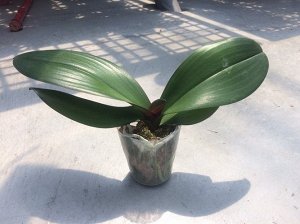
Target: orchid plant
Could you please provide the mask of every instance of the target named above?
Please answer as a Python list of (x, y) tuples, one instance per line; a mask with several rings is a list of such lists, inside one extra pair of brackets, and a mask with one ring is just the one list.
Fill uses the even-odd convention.
[(202, 47), (191, 54), (176, 70), (168, 82), (160, 98), (151, 103), (146, 94), (138, 82), (117, 65), (104, 59), (85, 53), (66, 50), (49, 50), (28, 52), (15, 57), (13, 63), (16, 69), (24, 75), (33, 79), (79, 91), (95, 94), (126, 102), (130, 105), (123, 107), (111, 106), (85, 99), (63, 92), (49, 89), (31, 88), (49, 106), (61, 114), (71, 119), (86, 125), (101, 128), (117, 127), (137, 121), (142, 121), (148, 125), (151, 131), (166, 125), (190, 125), (203, 121), (212, 115), (221, 106), (237, 102), (252, 94), (261, 84), (265, 78), (268, 70), (268, 60), (260, 45), (251, 39), (239, 37), (226, 40)]

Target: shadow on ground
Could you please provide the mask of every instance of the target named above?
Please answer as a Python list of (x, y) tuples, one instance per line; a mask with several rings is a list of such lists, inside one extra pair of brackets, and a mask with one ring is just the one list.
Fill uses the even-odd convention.
[(183, 2), (184, 7), (187, 7), (189, 11), (201, 16), (203, 18), (211, 20), (212, 24), (218, 22), (221, 28), (226, 28), (227, 26), (253, 34), (271, 41), (277, 41), (298, 36), (300, 33), (300, 0), (281, 0), (277, 1), (267, 0), (252, 0), (248, 1), (234, 0), (189, 0)]
[(212, 214), (221, 210), (233, 204), (242, 198), (250, 190), (250, 184), (248, 180), (244, 179), (235, 181), (217, 182), (213, 182), (209, 177), (195, 174), (183, 173), (178, 172), (173, 174), (171, 180), (162, 186), (151, 188), (138, 185), (128, 176), (122, 181), (87, 172), (65, 169), (57, 169), (52, 167), (39, 165), (24, 165), (17, 167), (0, 191), (0, 212), (1, 210), (0, 222), (8, 224), (13, 223), (27, 223), (31, 217), (36, 217), (53, 222), (64, 223), (90, 223), (107, 221), (122, 216), (126, 217), (129, 220), (138, 223), (150, 223), (160, 218), (164, 212), (169, 211), (181, 215), (195, 217)]

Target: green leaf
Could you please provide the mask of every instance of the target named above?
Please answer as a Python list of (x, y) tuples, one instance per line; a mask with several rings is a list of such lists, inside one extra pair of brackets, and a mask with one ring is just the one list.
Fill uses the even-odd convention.
[(235, 38), (207, 46), (198, 50), (185, 60), (174, 73), (166, 87), (161, 97), (167, 101), (164, 112), (164, 114), (174, 113), (205, 108), (216, 107), (236, 102), (245, 98), (257, 89), (264, 79), (268, 70), (268, 60), (266, 56), (262, 51), (261, 47), (255, 41), (245, 38)]
[(192, 89), (178, 100), (164, 112), (165, 114), (179, 112), (211, 107), (216, 107), (236, 102), (245, 98), (255, 91), (263, 81), (268, 69), (266, 55), (262, 53), (249, 59), (239, 63), (224, 70), (204, 81)]
[(212, 108), (207, 108), (194, 110), (182, 112), (180, 113), (167, 114), (163, 116), (161, 121), (160, 125), (168, 124), (183, 125), (189, 125), (201, 122), (208, 118), (212, 115), (217, 111), (218, 107), (214, 107)]
[(24, 75), (37, 80), (77, 90), (100, 95), (127, 102), (134, 105), (147, 109), (150, 105), (150, 101), (139, 84), (122, 69), (113, 63), (98, 57), (85, 53), (73, 51), (61, 50), (47, 50), (45, 51), (38, 51), (30, 52), (19, 55), (14, 58), (13, 63), (17, 70)]
[(63, 92), (53, 90), (36, 88), (32, 88), (37, 94), (46, 104), (59, 113), (71, 119), (80, 123), (94, 127), (103, 128), (119, 127), (119, 126), (127, 124), (140, 119), (143, 117), (143, 114), (133, 106), (125, 107), (115, 107), (102, 104), (98, 103), (71, 95)]

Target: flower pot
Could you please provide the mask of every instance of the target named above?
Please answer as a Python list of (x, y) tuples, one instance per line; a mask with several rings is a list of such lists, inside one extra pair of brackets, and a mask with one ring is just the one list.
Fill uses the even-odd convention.
[(158, 185), (164, 183), (170, 178), (174, 159), (178, 141), (180, 130), (179, 126), (176, 127), (175, 130), (166, 137), (156, 141), (149, 141), (140, 136), (136, 134), (130, 134), (131, 126), (127, 125), (120, 128), (118, 130), (119, 135), (124, 152), (125, 153), (132, 177), (139, 183), (143, 185), (152, 186)]

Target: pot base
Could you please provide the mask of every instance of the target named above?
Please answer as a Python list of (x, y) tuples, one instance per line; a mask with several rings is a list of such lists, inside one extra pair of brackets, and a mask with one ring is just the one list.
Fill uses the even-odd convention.
[(130, 178), (138, 184), (139, 184), (145, 187), (154, 187), (162, 185), (167, 183), (171, 178), (172, 174), (170, 174), (168, 178), (166, 180), (158, 182), (157, 184), (153, 183), (149, 184), (150, 183), (141, 182), (140, 183), (138, 179), (135, 179), (134, 175), (130, 172)]

